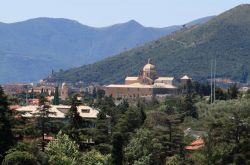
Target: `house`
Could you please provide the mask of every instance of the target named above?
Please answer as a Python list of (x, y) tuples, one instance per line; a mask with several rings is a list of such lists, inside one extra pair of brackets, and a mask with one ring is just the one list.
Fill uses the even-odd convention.
[[(52, 114), (49, 114), (50, 119), (51, 118), (60, 119), (64, 119), (66, 115), (70, 108), (70, 106), (66, 105), (51, 105), (49, 111)], [(96, 119), (99, 112), (99, 111), (95, 109), (88, 106), (82, 105), (81, 105), (77, 107), (77, 109), (81, 117), (87, 119)], [(16, 109), (16, 111), (17, 111), (21, 112), (23, 117), (27, 118), (31, 118), (37, 116), (35, 115), (39, 112), (38, 110), (39, 106), (37, 105), (29, 105), (27, 106), (23, 106)]]

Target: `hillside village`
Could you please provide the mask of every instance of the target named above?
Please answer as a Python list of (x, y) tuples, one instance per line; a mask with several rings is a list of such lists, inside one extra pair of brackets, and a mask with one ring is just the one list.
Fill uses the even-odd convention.
[(165, 35), (166, 36), (125, 51), (115, 56), (104, 59), (94, 63), (66, 70), (54, 71), (39, 81), (20, 83), (6, 83), (0, 86), (0, 163), (4, 165), (121, 165), (220, 165), (228, 164), (243, 165), (250, 164), (250, 105), (249, 54), (250, 14), (250, 4), (238, 6), (214, 17), (210, 17), (196, 24), (183, 25)]

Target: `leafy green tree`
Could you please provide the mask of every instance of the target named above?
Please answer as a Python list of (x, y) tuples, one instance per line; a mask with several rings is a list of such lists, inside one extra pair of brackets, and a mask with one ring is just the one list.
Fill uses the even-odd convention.
[(45, 149), (45, 153), (48, 155), (49, 159), (49, 163), (52, 165), (76, 165), (81, 164), (80, 154), (78, 150), (78, 147), (75, 142), (70, 139), (68, 135), (64, 134), (60, 131), (57, 135), (55, 140), (49, 142), (47, 145)]
[(99, 152), (95, 150), (92, 150), (86, 153), (84, 153), (82, 160), (84, 164), (85, 165), (109, 165), (111, 163), (110, 160), (110, 155), (103, 155)]
[(23, 151), (15, 151), (13, 152), (12, 152), (6, 155), (4, 160), (2, 164), (3, 165), (39, 165), (39, 164), (36, 159), (31, 153)]
[(14, 152), (22, 152), (29, 153), (34, 157), (36, 158), (36, 162), (39, 164), (48, 164), (48, 162), (47, 157), (45, 153), (41, 151), (39, 147), (37, 147), (37, 143), (39, 143), (35, 141), (33, 142), (19, 141), (16, 145), (6, 152), (8, 155), (13, 153)]
[(246, 164), (250, 161), (249, 157), (250, 143), (249, 139), (250, 133), (250, 117), (249, 119), (250, 112), (249, 110), (250, 104), (248, 100), (237, 100), (232, 100), (217, 102), (217, 104), (210, 107), (209, 113), (206, 117), (207, 122), (206, 123), (208, 130), (208, 134), (205, 138), (205, 146), (203, 152), (204, 155), (208, 164), (232, 164), (230, 163), (239, 164)]
[(183, 163), (182, 164), (182, 159), (179, 155), (175, 155), (173, 156), (168, 158), (166, 162), (166, 165), (182, 165)]
[(7, 96), (5, 95), (3, 90), (1, 86), (0, 87), (0, 162), (2, 161), (3, 157), (4, 156), (6, 151), (14, 144), (14, 137), (12, 133), (11, 128), (12, 127), (10, 121), (11, 116), (10, 112), (11, 113), (8, 107), (8, 105)]
[(136, 133), (132, 138), (127, 146), (124, 151), (125, 155), (124, 154), (125, 164), (131, 165), (134, 164), (138, 164), (143, 162), (145, 165), (149, 165), (151, 160), (151, 157), (155, 154), (153, 153), (152, 153), (154, 146), (154, 145), (152, 142), (153, 136), (151, 132), (147, 129), (140, 129), (136, 131)]
[(53, 105), (59, 105), (60, 100), (59, 99), (59, 94), (58, 85), (55, 89), (54, 97), (53, 101)]

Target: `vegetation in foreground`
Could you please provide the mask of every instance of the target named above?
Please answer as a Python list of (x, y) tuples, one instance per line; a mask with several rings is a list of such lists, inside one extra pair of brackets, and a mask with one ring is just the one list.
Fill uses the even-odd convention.
[[(154, 99), (149, 102), (140, 99), (133, 103), (123, 100), (117, 106), (111, 97), (104, 96), (102, 92), (98, 92), (93, 96), (88, 95), (88, 98), (83, 99), (84, 104), (90, 104), (101, 110), (96, 121), (88, 121), (79, 117), (75, 107), (81, 103), (76, 96), (72, 97), (71, 102), (71, 108), (65, 121), (56, 121), (49, 118), (47, 109), (49, 105), (42, 95), (40, 98), (40, 112), (36, 118), (30, 119), (23, 118), (14, 111), (10, 111), (8, 107), (9, 103), (7, 97), (0, 87), (0, 142), (1, 146), (0, 155), (1, 161), (3, 165), (45, 165), (49, 164), (56, 165), (72, 165), (76, 164), (91, 165), (177, 165), (188, 164), (207, 165), (218, 165), (225, 164), (246, 165), (250, 163), (250, 100), (250, 91), (244, 94), (239, 93), (235, 87), (230, 88), (227, 92), (217, 88), (216, 97), (217, 101), (213, 104), (209, 104), (209, 100), (204, 94), (205, 90), (197, 87), (194, 83), (185, 88), (185, 92), (172, 97), (167, 97), (162, 103)], [(186, 149), (187, 145), (197, 138), (197, 131), (204, 141), (203, 147), (192, 151)], [(44, 134), (52, 135), (56, 138), (52, 140), (46, 141)], [(186, 130), (193, 130), (191, 133)]]

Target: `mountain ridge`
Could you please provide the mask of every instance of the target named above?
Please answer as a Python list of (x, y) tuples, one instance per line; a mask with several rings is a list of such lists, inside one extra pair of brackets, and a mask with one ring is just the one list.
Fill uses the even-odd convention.
[(248, 73), (250, 72), (250, 53), (249, 55), (250, 49), (248, 45), (250, 44), (250, 5), (240, 5), (219, 15), (218, 16), (203, 24), (194, 26), (188, 28), (184, 28), (167, 36), (151, 42), (144, 45), (118, 55), (93, 64), (71, 69), (64, 72), (57, 73), (49, 80), (54, 81), (70, 81), (72, 82), (83, 81), (87, 83), (95, 82), (103, 84), (114, 83), (121, 83), (127, 75), (137, 75), (139, 70), (146, 62), (149, 57), (154, 60), (156, 65), (159, 69), (159, 74), (179, 77), (184, 74), (188, 74), (193, 78), (197, 80), (207, 80), (210, 76), (210, 69), (211, 63), (216, 57), (217, 63), (217, 76), (229, 78), (240, 81), (245, 82), (249, 79)]
[(181, 28), (181, 26), (176, 26), (168, 28), (159, 28), (145, 27), (133, 20), (122, 24), (101, 28), (97, 28), (84, 25), (76, 21), (62, 18), (50, 18), (42, 17), (14, 23), (4, 24), (0, 24), (0, 58), (2, 59), (0, 63), (0, 83), (13, 82), (23, 82), (36, 81), (44, 77), (50, 73), (52, 69), (56, 70), (63, 69), (67, 69), (73, 67), (80, 66), (84, 64), (89, 64), (124, 51), (153, 40), (177, 30)]

